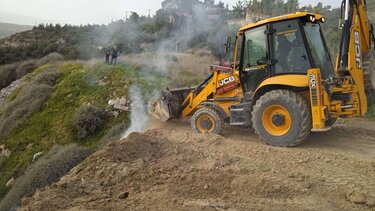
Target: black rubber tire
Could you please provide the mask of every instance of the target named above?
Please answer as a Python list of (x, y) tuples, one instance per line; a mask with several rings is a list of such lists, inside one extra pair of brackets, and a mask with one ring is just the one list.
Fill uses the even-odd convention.
[(214, 127), (212, 131), (208, 132), (209, 133), (221, 134), (224, 127), (224, 120), (223, 118), (218, 111), (211, 107), (203, 107), (198, 110), (195, 113), (191, 119), (191, 126), (194, 132), (199, 133), (204, 133), (198, 129), (198, 122), (197, 124), (198, 118), (202, 115), (208, 115), (213, 118), (214, 123)]
[[(273, 90), (263, 95), (256, 103), (253, 109), (252, 116), (253, 127), (257, 135), (264, 141), (268, 144), (274, 146), (285, 147), (289, 147), (296, 146), (300, 144), (307, 138), (311, 131), (312, 126), (311, 113), (310, 109), (306, 101), (301, 96), (294, 92), (287, 90), (280, 89), (276, 90)], [(278, 105), (282, 106), (289, 112), (291, 120), (291, 127), (285, 135), (279, 136), (275, 136), (271, 134), (264, 128), (262, 120), (263, 111), (270, 105)]]

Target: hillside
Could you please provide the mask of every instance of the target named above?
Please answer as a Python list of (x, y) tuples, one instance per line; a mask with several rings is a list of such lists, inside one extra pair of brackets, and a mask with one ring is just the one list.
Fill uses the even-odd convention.
[[(202, 50), (188, 54), (162, 54), (156, 55), (150, 54), (132, 55), (125, 57), (121, 57), (118, 65), (105, 65), (99, 61), (93, 60), (89, 62), (66, 62), (59, 60), (59, 55), (52, 55), (37, 61), (32, 60), (28, 62), (25, 70), (25, 63), (15, 64), (10, 67), (20, 72), (26, 71), (27, 74), (0, 91), (0, 197), (2, 201), (0, 205), (0, 211), (11, 207), (14, 203), (18, 204), (21, 197), (32, 195), (36, 189), (52, 184), (92, 152), (97, 150), (109, 142), (119, 140), (126, 131), (142, 131), (147, 120), (147, 105), (152, 97), (156, 97), (160, 90), (166, 86), (185, 86), (198, 83), (207, 72), (198, 68), (202, 66), (208, 67), (213, 61), (213, 56)], [(9, 69), (0, 69), (0, 78), (5, 77), (2, 73)], [(140, 121), (131, 119), (140, 117), (135, 115), (141, 115), (144, 120)], [(41, 65), (35, 69), (30, 69), (30, 67)]]
[[(129, 93), (130, 86), (138, 86), (144, 97), (154, 89), (160, 89), (164, 81), (155, 74), (151, 79), (141, 76), (142, 72), (130, 66), (125, 65), (112, 67), (96, 64), (65, 63), (60, 65), (44, 65), (22, 79), (21, 85), (9, 96), (7, 101), (0, 111), (0, 129), (1, 139), (0, 144), (1, 148), (0, 163), (0, 198), (4, 197), (9, 189), (5, 184), (12, 178), (17, 178), (22, 175), (38, 154), (46, 154), (56, 145), (66, 146), (72, 143), (76, 143), (92, 150), (96, 149), (110, 139), (112, 139), (110, 130), (118, 130), (112, 136), (119, 138), (129, 125), (130, 98)], [(114, 104), (108, 105), (111, 98)], [(124, 100), (120, 104), (119, 99), (126, 99)], [(68, 162), (70, 158), (66, 158)]]
[(167, 210), (373, 210), (375, 206), (375, 144), (375, 123), (364, 120), (357, 119), (348, 121), (340, 121), (331, 132), (323, 134), (314, 134), (299, 148), (275, 148), (263, 144), (253, 132), (246, 128), (227, 128), (222, 136), (193, 134), (190, 130), (189, 122), (174, 121), (161, 125), (150, 124), (152, 129), (143, 134), (134, 133), (124, 140), (110, 144), (88, 158), (54, 185), (40, 190), (32, 197), (23, 199), (21, 210)]
[(7, 37), (20, 32), (26, 31), (32, 29), (32, 27), (31, 26), (21, 25), (6, 23), (1, 23), (0, 21), (0, 39)]

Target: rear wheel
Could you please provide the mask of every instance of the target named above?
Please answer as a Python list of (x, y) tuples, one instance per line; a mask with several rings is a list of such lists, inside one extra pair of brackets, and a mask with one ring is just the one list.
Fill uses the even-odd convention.
[(294, 92), (287, 90), (272, 90), (261, 97), (256, 103), (253, 109), (252, 116), (253, 127), (255, 131), (260, 137), (262, 140), (271, 145), (285, 147), (296, 146), (304, 141), (310, 133), (311, 129), (311, 113), (307, 103), (302, 97)]
[(198, 133), (204, 133), (202, 134), (209, 133), (213, 133), (220, 134), (222, 131), (224, 125), (224, 121), (219, 112), (214, 109), (210, 107), (203, 107), (196, 111), (191, 120), (191, 125), (193, 130)]

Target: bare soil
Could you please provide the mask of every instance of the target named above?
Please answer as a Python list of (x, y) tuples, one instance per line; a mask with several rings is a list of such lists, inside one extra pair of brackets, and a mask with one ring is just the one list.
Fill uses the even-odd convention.
[(278, 148), (269, 146), (260, 141), (250, 128), (227, 127), (223, 136), (211, 134), (205, 135), (191, 133), (189, 122), (175, 121), (157, 125), (143, 134), (134, 133), (124, 140), (110, 144), (87, 159), (56, 184), (38, 191), (33, 197), (22, 199), (22, 210), (68, 210), (72, 211), (89, 210), (375, 210), (375, 122), (361, 119), (339, 120), (330, 132), (311, 135), (301, 146), (294, 148)]

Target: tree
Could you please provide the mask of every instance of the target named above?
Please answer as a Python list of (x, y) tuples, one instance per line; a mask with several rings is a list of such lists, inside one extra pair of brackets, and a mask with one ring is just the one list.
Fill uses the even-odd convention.
[(141, 19), (140, 18), (139, 14), (135, 12), (131, 12), (130, 17), (129, 18), (130, 22), (135, 23), (139, 23), (137, 22)]
[(245, 18), (246, 14), (246, 9), (245, 2), (241, 0), (239, 0), (237, 1), (235, 6), (233, 6), (232, 13), (235, 18)]
[(221, 1), (219, 1), (217, 5), (217, 7), (223, 10), (225, 9), (225, 4)]
[(287, 0), (286, 5), (286, 12), (289, 13), (293, 13), (297, 11), (298, 11), (299, 7), (299, 1), (297, 0)]

